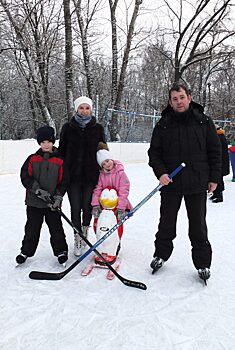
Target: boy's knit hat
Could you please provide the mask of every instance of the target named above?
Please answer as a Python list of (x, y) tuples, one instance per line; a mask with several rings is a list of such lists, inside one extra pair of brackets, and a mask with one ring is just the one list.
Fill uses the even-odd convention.
[(96, 154), (97, 162), (101, 168), (101, 166), (103, 161), (110, 159), (113, 159), (112, 154), (110, 153), (111, 152), (105, 149), (100, 149), (102, 150), (97, 151), (97, 156)]
[(49, 141), (53, 143), (54, 145), (55, 141), (55, 137), (54, 128), (53, 128), (49, 126), (42, 126), (44, 127), (40, 127), (37, 131), (37, 141), (39, 145), (44, 141)]
[(78, 108), (81, 104), (88, 104), (90, 107), (92, 111), (92, 101), (89, 97), (83, 96), (82, 96), (78, 98), (74, 101), (74, 106), (76, 113)]

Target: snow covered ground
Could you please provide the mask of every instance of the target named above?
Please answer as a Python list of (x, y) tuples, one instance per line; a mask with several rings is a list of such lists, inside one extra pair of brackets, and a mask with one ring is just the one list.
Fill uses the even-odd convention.
[[(63, 270), (52, 253), (47, 226), (43, 226), (39, 247), (34, 257), (27, 260), (24, 266), (15, 267), (15, 258), (20, 248), (26, 216), (24, 202), (25, 192), (18, 175), (0, 175), (0, 210), (1, 216), (0, 241), (1, 270), (0, 305), (0, 350), (9, 350), (131, 350), (235, 350), (235, 281), (234, 258), (235, 235), (234, 224), (234, 205), (235, 183), (231, 182), (231, 175), (225, 178), (226, 190), (224, 194), (224, 203), (214, 204), (208, 202), (208, 218), (209, 236), (213, 249), (212, 275), (207, 287), (200, 281), (191, 261), (190, 246), (187, 234), (187, 221), (184, 204), (180, 210), (177, 227), (178, 232), (172, 257), (157, 274), (152, 275), (149, 266), (152, 257), (154, 237), (159, 218), (159, 192), (154, 196), (125, 223), (125, 232), (123, 237), (121, 254), (124, 260), (119, 273), (126, 278), (144, 282), (149, 288), (145, 291), (124, 286), (116, 277), (112, 282), (105, 279), (105, 270), (95, 270), (89, 277), (82, 277), (80, 273), (88, 258), (86, 259), (60, 281), (40, 281), (28, 279), (29, 271), (36, 270), (55, 272)], [(147, 164), (126, 164), (126, 170), (131, 181), (130, 199), (135, 207), (158, 183)], [(67, 239), (70, 248), (68, 265), (74, 261), (73, 250), (73, 236), (71, 228), (64, 222)], [(69, 204), (66, 196), (63, 205), (63, 212), (69, 217)], [(94, 242), (94, 234), (90, 233), (89, 239)]]

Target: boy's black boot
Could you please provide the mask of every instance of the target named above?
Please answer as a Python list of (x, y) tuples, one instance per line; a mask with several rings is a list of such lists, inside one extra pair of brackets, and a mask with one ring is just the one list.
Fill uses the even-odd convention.
[(64, 264), (68, 259), (68, 254), (65, 250), (64, 252), (59, 253), (57, 257), (58, 258), (58, 262), (61, 264)]

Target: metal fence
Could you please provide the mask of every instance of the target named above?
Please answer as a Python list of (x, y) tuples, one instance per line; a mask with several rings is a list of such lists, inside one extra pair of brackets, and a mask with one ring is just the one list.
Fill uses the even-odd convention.
[[(105, 130), (108, 142), (111, 140), (110, 136), (110, 132), (109, 128), (112, 122), (112, 119), (114, 112), (117, 119), (119, 134), (119, 142), (150, 142), (153, 130), (157, 122), (160, 118), (160, 113), (157, 113), (154, 111), (153, 115), (147, 115), (135, 112), (122, 110), (111, 109), (107, 109), (105, 113), (104, 120)], [(227, 140), (231, 140), (235, 139), (235, 121), (218, 119), (219, 120), (214, 120), (214, 123), (219, 125), (224, 129)]]
[(235, 140), (235, 118), (233, 118), (233, 121), (229, 120), (213, 120), (215, 124), (221, 127), (225, 130), (225, 135), (227, 140), (230, 141)]
[(160, 116), (155, 114), (151, 115), (147, 115), (135, 112), (129, 111), (111, 109), (107, 109), (105, 115), (105, 126), (106, 136), (110, 142), (110, 134), (109, 127), (112, 122), (112, 117), (114, 113), (117, 117), (120, 142), (150, 142), (152, 132), (157, 122), (160, 118)]

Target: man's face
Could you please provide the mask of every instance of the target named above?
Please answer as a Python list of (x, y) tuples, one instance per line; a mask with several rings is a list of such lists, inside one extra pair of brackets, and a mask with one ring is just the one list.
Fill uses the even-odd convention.
[(184, 112), (188, 110), (189, 109), (189, 105), (192, 99), (191, 95), (187, 96), (187, 95), (184, 89), (180, 88), (180, 90), (178, 91), (172, 91), (171, 93), (171, 97), (169, 101), (170, 106), (174, 109), (173, 110), (180, 113), (180, 112)]

